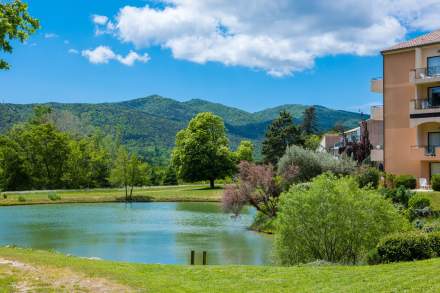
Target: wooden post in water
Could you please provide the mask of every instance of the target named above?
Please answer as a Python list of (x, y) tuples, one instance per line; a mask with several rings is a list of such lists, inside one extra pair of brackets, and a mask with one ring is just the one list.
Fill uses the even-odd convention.
[(190, 264), (193, 265), (194, 265), (195, 261), (195, 251), (193, 250), (191, 250), (190, 260)]
[(203, 251), (203, 265), (206, 265), (207, 263), (207, 252), (205, 251)]

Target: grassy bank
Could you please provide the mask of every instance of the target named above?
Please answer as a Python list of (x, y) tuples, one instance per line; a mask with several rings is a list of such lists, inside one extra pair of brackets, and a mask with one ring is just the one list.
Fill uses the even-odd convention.
[(420, 193), (427, 197), (431, 199), (432, 208), (435, 210), (440, 210), (440, 192), (433, 191), (435, 192), (424, 192)]
[[(138, 291), (165, 292), (319, 292), (438, 292), (440, 288), (440, 259), (434, 259), (423, 261), (371, 266), (303, 266), (287, 268), (283, 267), (248, 266), (205, 266), (148, 265), (85, 259), (42, 251), (12, 248), (0, 248), (0, 273), (0, 292), (7, 291), (31, 275), (20, 272), (20, 266), (28, 265), (36, 270), (50, 271), (52, 276), (63, 276), (61, 281), (52, 284), (48, 279), (37, 279), (33, 287), (43, 286), (47, 289), (65, 281), (71, 275), (75, 278), (81, 276), (83, 280), (96, 280), (108, 286), (125, 287)], [(18, 262), (17, 268), (8, 271), (8, 264), (2, 264), (1, 259)]]
[[(83, 203), (106, 202), (115, 202), (125, 200), (125, 192), (121, 189), (112, 189), (107, 189), (71, 190), (47, 191), (8, 192), (0, 194), (0, 206), (31, 204), (64, 203)], [(207, 185), (183, 185), (181, 186), (167, 186), (139, 188), (134, 189), (133, 195), (135, 201), (219, 201), (222, 194), (222, 189), (209, 189)]]

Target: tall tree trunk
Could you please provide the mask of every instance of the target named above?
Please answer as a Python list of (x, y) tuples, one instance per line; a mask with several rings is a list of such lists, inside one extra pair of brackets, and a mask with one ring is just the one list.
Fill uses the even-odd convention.
[(213, 189), (214, 189), (215, 185), (214, 182), (215, 184), (215, 179), (211, 179), (209, 180), (210, 182), (210, 188)]

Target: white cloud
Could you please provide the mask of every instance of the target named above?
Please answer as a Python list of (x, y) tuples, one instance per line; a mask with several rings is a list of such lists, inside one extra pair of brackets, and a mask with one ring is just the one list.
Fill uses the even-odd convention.
[(148, 62), (150, 58), (147, 53), (140, 55), (134, 51), (130, 51), (125, 57), (121, 55), (114, 53), (112, 49), (106, 46), (99, 46), (92, 50), (84, 50), (81, 52), (82, 56), (86, 57), (91, 63), (96, 64), (107, 64), (110, 60), (115, 60), (119, 62), (124, 65), (131, 66), (137, 61), (144, 63)]
[(111, 33), (117, 36), (122, 42), (132, 43), (139, 48), (157, 45), (170, 49), (175, 58), (188, 60), (199, 63), (204, 63), (212, 61), (230, 65), (244, 66), (263, 70), (274, 76), (282, 76), (313, 67), (315, 59), (323, 56), (340, 54), (371, 55), (403, 39), (409, 30), (431, 30), (440, 27), (440, 19), (437, 14), (440, 9), (440, 0), (341, 0), (337, 1), (319, 0), (312, 1), (308, 0), (296, 1), (284, 0), (158, 0), (164, 4), (164, 9), (153, 8), (147, 5), (143, 7), (123, 6), (113, 22), (103, 18), (97, 29), (97, 34)]
[(107, 16), (100, 15), (96, 15), (96, 14), (92, 16), (92, 19), (95, 24), (100, 25), (106, 25), (108, 21), (109, 20)]
[(44, 36), (44, 38), (49, 39), (54, 38), (58, 38), (59, 36), (57, 34), (53, 33), (45, 33)]
[(71, 54), (79, 54), (79, 51), (75, 49), (72, 48), (68, 50), (68, 53)]

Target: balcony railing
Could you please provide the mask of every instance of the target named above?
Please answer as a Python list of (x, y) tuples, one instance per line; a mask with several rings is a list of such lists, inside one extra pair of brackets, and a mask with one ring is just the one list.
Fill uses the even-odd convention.
[(413, 149), (423, 149), (424, 151), (425, 156), (436, 156), (436, 149), (439, 148), (440, 148), (440, 145), (426, 145), (424, 146), (412, 146)]
[(416, 80), (426, 80), (434, 78), (440, 77), (440, 66), (430, 66), (426, 68), (417, 68), (413, 70), (415, 74), (414, 76)]
[(429, 109), (433, 109), (440, 108), (440, 101), (435, 101), (433, 104), (432, 100), (428, 99), (415, 99), (411, 101), (414, 103), (414, 109), (419, 110)]

